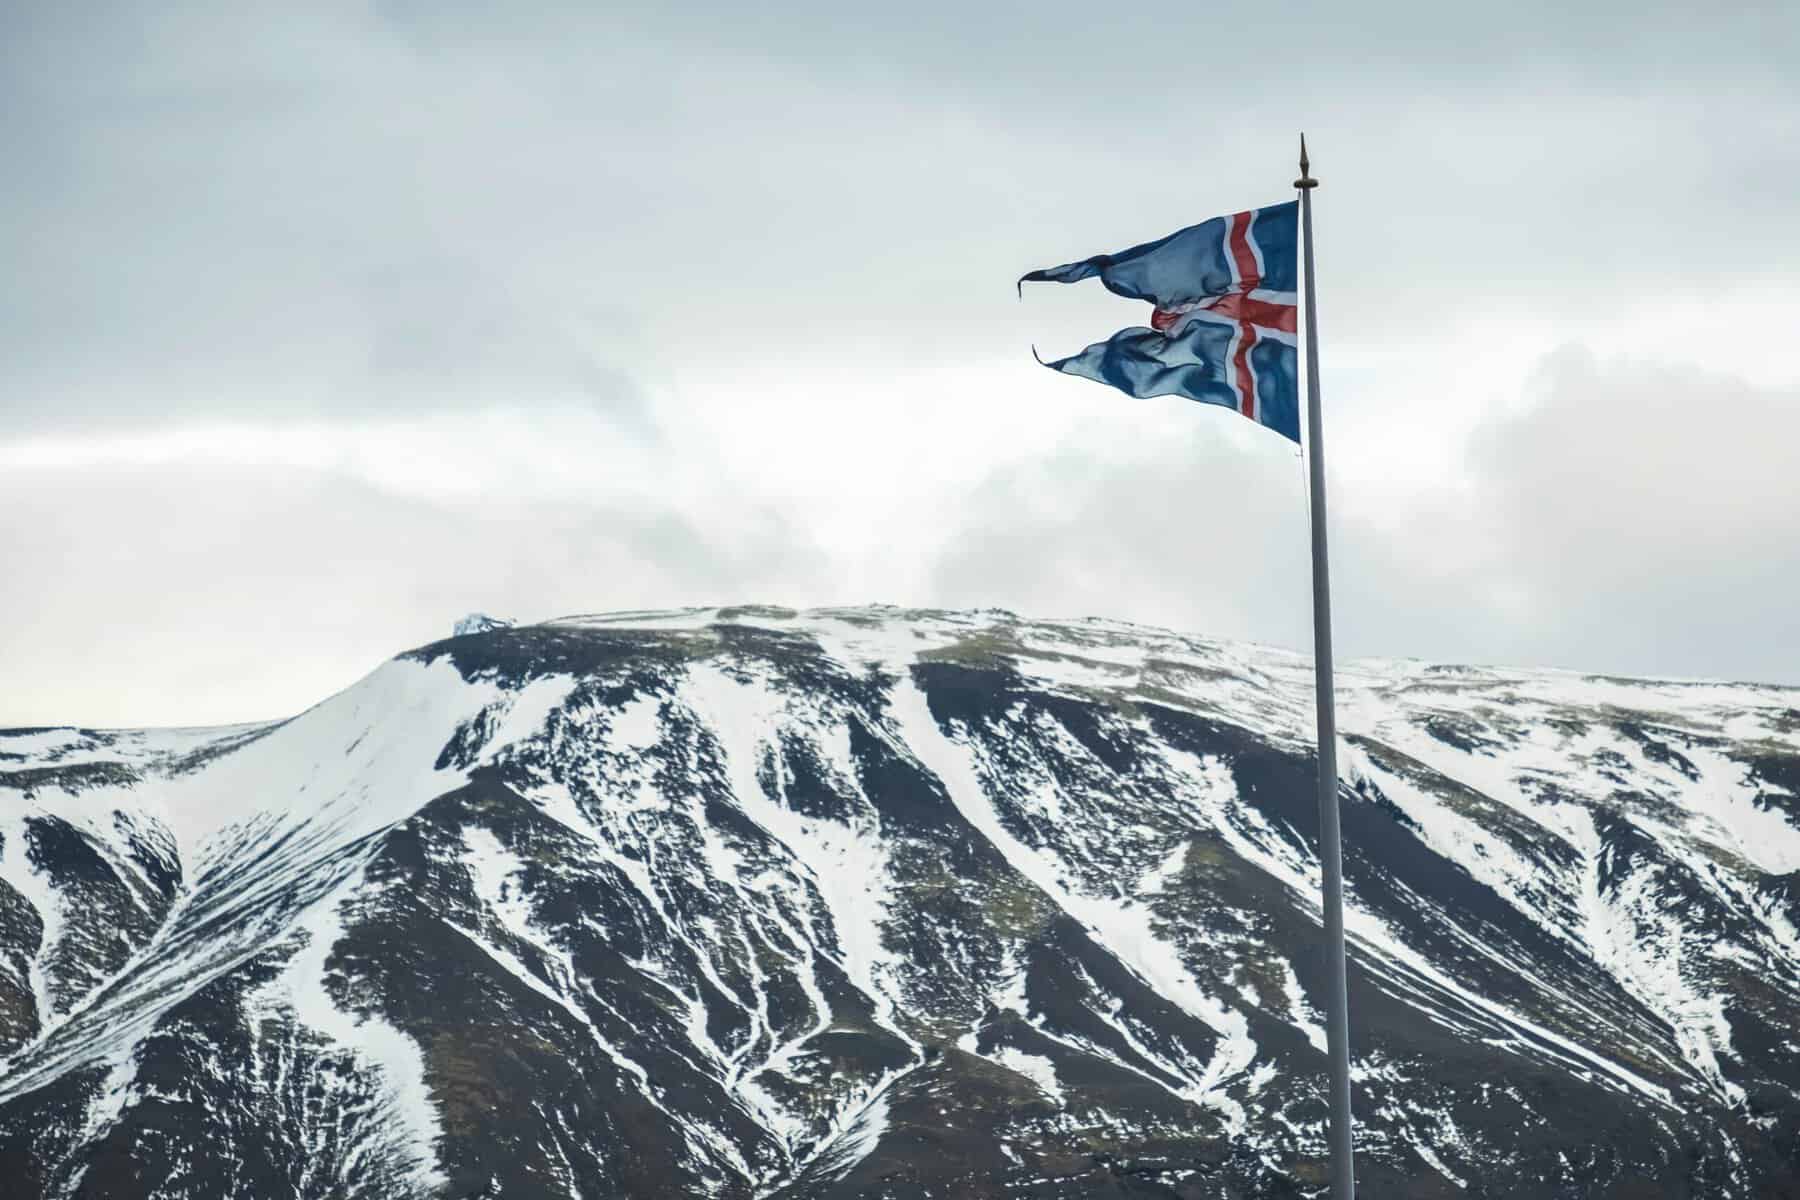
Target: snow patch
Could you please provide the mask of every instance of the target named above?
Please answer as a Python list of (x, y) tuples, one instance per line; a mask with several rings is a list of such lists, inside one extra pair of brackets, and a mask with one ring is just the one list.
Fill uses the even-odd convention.
[(985, 1057), (1032, 1081), (1047, 1098), (1059, 1106), (1064, 1102), (1064, 1093), (1057, 1076), (1052, 1060), (1047, 1057), (1031, 1054), (1010, 1046), (1001, 1046)]
[(887, 1093), (881, 1092), (867, 1105), (832, 1150), (832, 1156), (837, 1178), (841, 1180), (874, 1151), (888, 1128), (890, 1108)]
[(1137, 891), (1140, 896), (1159, 894), (1178, 876), (1185, 862), (1186, 855), (1191, 842), (1183, 841), (1171, 849), (1160, 864), (1148, 871), (1139, 882)]
[(34, 999), (40, 1031), (52, 1023), (56, 1013), (44, 967), (61, 936), (65, 924), (63, 898), (46, 875), (29, 859), (28, 818), (41, 812), (34, 806), (21, 806), (10, 811), (0, 811), (0, 879), (21, 895), (37, 914), (42, 924), (39, 944), (27, 961), (27, 985)]
[(453, 628), (453, 637), (461, 637), (480, 634), (514, 626), (514, 621), (507, 619), (494, 617), (484, 613), (477, 612), (467, 615), (456, 622)]
[(616, 753), (640, 753), (656, 746), (661, 738), (662, 730), (660, 718), (661, 698), (654, 695), (635, 696), (624, 705), (609, 714), (608, 749)]

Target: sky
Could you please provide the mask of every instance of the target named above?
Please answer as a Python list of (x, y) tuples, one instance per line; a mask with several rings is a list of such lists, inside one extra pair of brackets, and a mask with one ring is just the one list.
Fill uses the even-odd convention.
[(999, 606), (1038, 617), (1104, 616), (1305, 649), (1310, 638), (1305, 477), (1293, 445), (1220, 409), (1126, 396), (1037, 367), (1030, 349), (1066, 354), (1144, 317), (1094, 284), (1013, 290), (1021, 272), (1130, 245), (1213, 215), (1290, 199), (1298, 131), (1312, 147), (1336, 636), (1339, 653), (1800, 684), (1800, 243), (1792, 224), (1800, 173), (1800, 20), (1791, 4), (1243, 5), (709, 3), (237, 3), (0, 6), (0, 565), (0, 724), (215, 724), (295, 713), (475, 610), (531, 621), (578, 612), (731, 603)]

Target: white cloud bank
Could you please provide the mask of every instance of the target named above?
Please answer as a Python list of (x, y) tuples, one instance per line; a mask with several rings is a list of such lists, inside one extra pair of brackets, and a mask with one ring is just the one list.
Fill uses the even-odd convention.
[[(614, 422), (588, 411), (479, 411), (434, 419), (16, 442), (0, 448), (0, 492), (14, 585), (0, 595), (0, 657), (11, 685), (0, 698), (0, 722), (168, 723), (249, 719), (303, 708), (400, 648), (442, 636), (460, 613), (479, 608), (529, 619), (604, 608), (725, 602), (991, 604), (1042, 615), (1108, 615), (1304, 647), (1309, 635), (1304, 491), (1299, 460), (1283, 442), (1222, 412), (1176, 402), (1117, 402), (1102, 389), (1072, 390), (1031, 366), (1028, 400), (927, 395), (905, 410), (886, 392), (863, 397), (897, 414), (874, 441), (812, 422), (829, 397), (800, 397), (755, 438), (730, 420), (623, 440)], [(1688, 369), (1609, 360), (1566, 348), (1532, 369), (1526, 396), (1449, 443), (1448, 458), (1411, 474), (1364, 471), (1367, 431), (1346, 418), (1332, 500), (1338, 641), (1345, 652), (1536, 663), (1602, 671), (1799, 680), (1800, 502), (1790, 451), (1800, 437), (1800, 394)], [(1029, 435), (1008, 436), (1022, 405), (1039, 416)]]

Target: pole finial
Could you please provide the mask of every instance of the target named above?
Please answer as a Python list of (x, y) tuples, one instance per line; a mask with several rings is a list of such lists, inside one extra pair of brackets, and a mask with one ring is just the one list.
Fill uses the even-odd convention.
[(1300, 176), (1293, 185), (1298, 189), (1310, 189), (1318, 186), (1318, 181), (1310, 176), (1309, 163), (1304, 134), (1303, 132), (1300, 137), (1300, 156), (1299, 160)]

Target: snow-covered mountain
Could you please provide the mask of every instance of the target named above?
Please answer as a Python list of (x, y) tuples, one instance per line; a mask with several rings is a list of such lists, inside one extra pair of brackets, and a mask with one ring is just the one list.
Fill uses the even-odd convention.
[[(515, 629), (496, 624), (408, 653), (292, 721), (225, 729), (127, 732), (64, 728), (0, 731), (0, 1190), (10, 1197), (1229, 1197), (1316, 1195), (1325, 1176), (1309, 664), (1289, 654), (1106, 622), (1037, 623), (1002, 613), (747, 609), (592, 616)], [(1800, 691), (1382, 662), (1339, 672), (1360, 1179), (1366, 1196), (1742, 1197), (1800, 1194)]]

